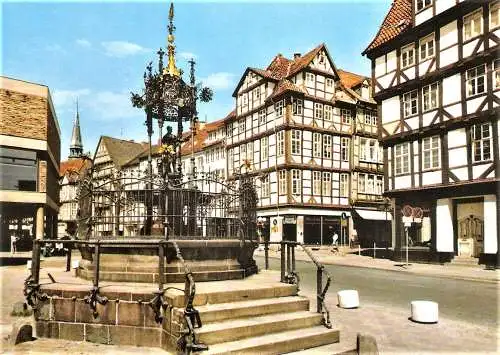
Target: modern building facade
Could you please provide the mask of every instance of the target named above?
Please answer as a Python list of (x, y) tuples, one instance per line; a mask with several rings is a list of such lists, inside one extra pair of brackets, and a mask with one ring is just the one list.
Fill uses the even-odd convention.
[(19, 243), (25, 244), (30, 247), (32, 238), (55, 237), (57, 233), (57, 216), (59, 208), (60, 131), (49, 88), (46, 86), (6, 77), (0, 77), (0, 110), (2, 117), (0, 121), (0, 192), (1, 246), (2, 250), (10, 250), (10, 235), (15, 235), (20, 239)]
[(331, 244), (334, 232), (341, 236), (340, 241), (346, 244), (353, 238), (369, 243), (384, 236), (384, 223), (363, 224), (363, 220), (384, 220), (391, 215), (383, 211), (383, 161), (377, 138), (377, 118), (375, 102), (371, 99), (369, 78), (336, 69), (325, 45), (321, 44), (306, 54), (295, 54), (293, 59), (288, 59), (280, 54), (275, 57), (266, 69), (247, 68), (233, 92), (236, 108), (226, 119), (227, 176), (229, 180), (238, 179), (239, 172), (246, 172), (256, 177), (259, 191), (258, 215), (264, 219), (264, 234), (270, 235), (271, 240), (289, 239), (311, 244)]
[[(383, 147), (386, 170), (384, 180), (385, 194), (392, 199), (395, 217), (393, 223), (393, 238), (397, 258), (407, 246), (414, 256), (431, 260), (445, 261), (457, 258), (477, 258), (479, 263), (498, 265), (499, 228), (500, 218), (498, 205), (500, 190), (499, 140), (500, 66), (498, 45), (500, 41), (499, 1), (411, 0), (395, 0), (375, 37), (364, 52), (372, 62), (372, 84), (379, 114), (379, 139)], [(403, 212), (407, 217), (408, 239), (403, 221)], [(409, 223), (412, 217), (417, 217), (417, 223)]]

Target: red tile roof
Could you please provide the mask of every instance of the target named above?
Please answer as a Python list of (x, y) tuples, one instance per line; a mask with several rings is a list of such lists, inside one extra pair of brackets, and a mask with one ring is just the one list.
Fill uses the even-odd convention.
[(269, 98), (272, 98), (277, 96), (287, 91), (292, 91), (304, 94), (308, 93), (306, 91), (306, 90), (296, 85), (289, 80), (285, 79), (282, 79), (275, 88), (273, 92)]
[(78, 180), (79, 176), (81, 176), (86, 169), (90, 168), (91, 164), (91, 160), (86, 157), (82, 158), (76, 158), (61, 162), (59, 172), (61, 179), (66, 175), (70, 182), (74, 182)]
[(321, 43), (321, 44), (302, 56), (301, 56), (294, 60), (286, 76), (290, 76), (305, 68), (315, 57), (317, 55), (319, 51), (325, 47), (324, 43)]
[(363, 55), (398, 36), (412, 26), (412, 0), (394, 0), (389, 11), (384, 19), (380, 28), (375, 37), (362, 54)]
[(341, 83), (347, 88), (351, 88), (358, 85), (364, 81), (364, 80), (368, 80), (370, 79), (366, 77), (361, 75), (346, 71), (342, 69), (337, 69), (340, 79)]

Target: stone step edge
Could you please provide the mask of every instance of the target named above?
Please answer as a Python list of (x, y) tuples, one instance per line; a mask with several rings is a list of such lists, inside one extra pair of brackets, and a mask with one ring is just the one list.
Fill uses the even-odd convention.
[(208, 351), (204, 352), (194, 353), (199, 355), (218, 354), (238, 354), (245, 353), (249, 354), (262, 353), (271, 354), (286, 353), (305, 349), (309, 349), (329, 344), (338, 343), (340, 340), (340, 333), (339, 329), (329, 329), (321, 325), (305, 328), (285, 331), (277, 333), (262, 335), (234, 341), (214, 344), (209, 346)]
[[(287, 312), (308, 311), (311, 303), (307, 297), (295, 295), (297, 296), (287, 296), (281, 297), (256, 299), (223, 303), (211, 304), (197, 307), (196, 309), (199, 311), (203, 324), (218, 322), (234, 319), (239, 319), (264, 315), (275, 314), (281, 312)], [(177, 316), (181, 316), (185, 313), (183, 309), (177, 308), (173, 310)], [(214, 320), (215, 315), (221, 312), (231, 313)], [(285, 309), (282, 307), (290, 307)]]
[(307, 311), (294, 312), (282, 314), (278, 317), (274, 314), (234, 320), (230, 320), (219, 322), (211, 323), (196, 330), (196, 339), (207, 344), (213, 344), (217, 341), (227, 342), (271, 333), (278, 333), (283, 331), (309, 327), (321, 324), (323, 315)]

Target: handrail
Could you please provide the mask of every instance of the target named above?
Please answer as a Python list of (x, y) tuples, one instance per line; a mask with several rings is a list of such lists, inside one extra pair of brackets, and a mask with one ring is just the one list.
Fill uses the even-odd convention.
[[(330, 313), (325, 302), (326, 294), (331, 283), (332, 277), (321, 262), (319, 261), (303, 243), (291, 241), (277, 241), (275, 242), (264, 240), (265, 254), (265, 267), (268, 268), (268, 250), (270, 244), (281, 245), (281, 282), (285, 282), (299, 284), (299, 277), (295, 269), (295, 254), (294, 250), (296, 246), (300, 246), (310, 258), (317, 268), (317, 313), (321, 313), (323, 316), (323, 323), (325, 327), (332, 328), (330, 317)], [(323, 289), (323, 275), (326, 275), (326, 282)], [(285, 246), (287, 247), (288, 253), (285, 253)], [(285, 272), (285, 268), (288, 273), (287, 275)]]

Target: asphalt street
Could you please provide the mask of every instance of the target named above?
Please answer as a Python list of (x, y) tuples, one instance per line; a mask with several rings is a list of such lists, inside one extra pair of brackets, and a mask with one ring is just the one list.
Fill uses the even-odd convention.
[[(411, 300), (430, 300), (438, 302), (440, 317), (463, 321), (490, 328), (497, 329), (499, 316), (498, 311), (498, 285), (493, 283), (486, 283), (474, 281), (446, 279), (404, 273), (393, 271), (333, 265), (325, 265), (328, 272), (334, 277), (327, 298), (327, 303), (336, 306), (336, 292), (345, 289), (356, 289), (359, 293), (361, 306), (366, 303), (382, 306), (388, 306), (408, 310)], [(316, 268), (312, 263), (297, 261), (296, 266), (300, 279), (301, 289), (309, 293), (314, 293), (316, 288)], [(280, 268), (279, 259), (270, 258), (270, 268), (276, 270)], [(264, 259), (258, 256), (256, 260), (260, 268), (264, 268)]]

